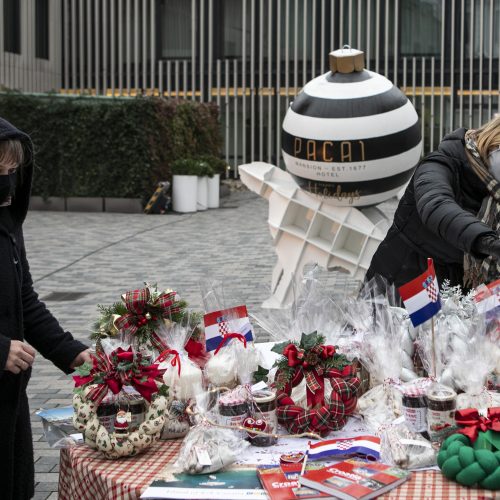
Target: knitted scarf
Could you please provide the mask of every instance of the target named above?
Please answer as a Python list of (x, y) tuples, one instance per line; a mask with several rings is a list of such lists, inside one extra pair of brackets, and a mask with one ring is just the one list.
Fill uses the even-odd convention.
[[(484, 199), (477, 216), (480, 220), (491, 228), (500, 236), (500, 183), (491, 175), (480, 154), (477, 148), (474, 130), (469, 130), (465, 136), (466, 153), (470, 164), (473, 170), (486, 187), (489, 193)], [(478, 259), (467, 253), (464, 254), (464, 286), (474, 288), (483, 283), (488, 283), (497, 279), (500, 275), (500, 262), (490, 256), (483, 259)]]

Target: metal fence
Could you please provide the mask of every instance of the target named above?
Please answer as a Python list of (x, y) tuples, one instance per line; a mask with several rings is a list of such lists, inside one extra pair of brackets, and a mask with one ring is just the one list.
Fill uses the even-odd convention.
[[(413, 102), (421, 119), (425, 151), (433, 150), (444, 134), (459, 126), (474, 127), (490, 118), (500, 108), (499, 91), (500, 0), (144, 0), (62, 0), (63, 28), (63, 72), (62, 91), (70, 93), (86, 93), (110, 95), (159, 95), (215, 102), (220, 106), (225, 135), (224, 155), (237, 176), (237, 165), (254, 160), (281, 163), (281, 123), (290, 102), (306, 82), (328, 70), (328, 52), (348, 44), (365, 51), (367, 68), (385, 75), (403, 90)], [(177, 57), (168, 42), (177, 39), (185, 42)]]

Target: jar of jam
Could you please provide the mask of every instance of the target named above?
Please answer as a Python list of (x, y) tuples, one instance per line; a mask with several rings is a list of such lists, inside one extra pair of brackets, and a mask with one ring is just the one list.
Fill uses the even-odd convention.
[(413, 431), (417, 433), (426, 432), (427, 430), (427, 401), (425, 395), (420, 395), (404, 394), (403, 392), (402, 401), (402, 410), (407, 426)]
[[(235, 391), (231, 391), (230, 393), (222, 395), (219, 400), (219, 424), (231, 427), (243, 427), (244, 421), (248, 415), (248, 403), (246, 399), (230, 395)], [(241, 430), (236, 430), (242, 438), (246, 438), (246, 433)]]
[(431, 441), (437, 442), (441, 442), (456, 430), (455, 413), (457, 398), (455, 391), (450, 388), (440, 384), (433, 384), (427, 392), (426, 397), (428, 409), (427, 417), (428, 423), (428, 432)]
[(114, 424), (117, 412), (117, 407), (115, 403), (115, 398), (112, 396), (106, 396), (97, 408), (97, 416), (101, 425), (111, 434), (114, 430)]
[[(253, 393), (253, 399), (256, 407), (255, 418), (263, 420), (265, 424), (264, 430), (266, 433), (275, 434), (277, 433), (278, 424), (276, 410), (276, 394), (269, 390), (263, 390)], [(264, 447), (276, 444), (277, 438), (273, 436), (253, 435), (249, 435), (249, 440), (252, 445)]]
[(144, 421), (145, 417), (146, 407), (144, 398), (139, 395), (131, 394), (127, 396), (128, 410), (131, 415), (131, 420), (129, 426), (130, 432), (136, 431)]

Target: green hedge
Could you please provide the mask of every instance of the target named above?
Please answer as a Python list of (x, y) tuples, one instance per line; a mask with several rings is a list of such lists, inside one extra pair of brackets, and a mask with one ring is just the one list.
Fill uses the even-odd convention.
[(220, 155), (222, 144), (221, 128), (218, 119), (218, 108), (214, 105), (181, 100), (169, 100), (147, 97), (121, 98), (64, 97), (57, 95), (35, 96), (9, 92), (0, 94), (0, 115), (31, 136), (35, 147), (36, 168), (33, 194), (44, 196), (80, 196), (149, 198), (157, 182), (171, 179), (171, 163), (177, 159), (199, 155)]

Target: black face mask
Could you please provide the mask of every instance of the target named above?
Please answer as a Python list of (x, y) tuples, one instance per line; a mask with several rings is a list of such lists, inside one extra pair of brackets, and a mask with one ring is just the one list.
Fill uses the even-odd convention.
[(14, 172), (6, 175), (0, 175), (0, 206), (5, 205), (10, 205), (11, 200), (14, 195), (16, 189), (17, 179), (17, 173), (15, 170)]

